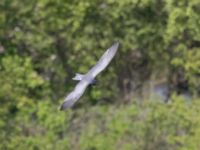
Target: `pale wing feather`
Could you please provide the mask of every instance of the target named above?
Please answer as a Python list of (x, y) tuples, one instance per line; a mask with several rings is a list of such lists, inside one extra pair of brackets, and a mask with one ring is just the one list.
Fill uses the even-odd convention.
[(102, 71), (103, 71), (110, 62), (115, 55), (117, 51), (118, 47), (118, 45), (120, 44), (116, 43), (113, 45), (108, 49), (106, 51), (99, 60), (95, 66), (93, 66), (87, 74), (88, 75), (92, 77), (93, 78), (94, 78)]
[(63, 110), (69, 107), (73, 106), (74, 103), (79, 100), (79, 99), (83, 94), (85, 90), (89, 83), (90, 82), (87, 82), (83, 80), (79, 82), (76, 86), (74, 90), (68, 94), (60, 108), (60, 110)]

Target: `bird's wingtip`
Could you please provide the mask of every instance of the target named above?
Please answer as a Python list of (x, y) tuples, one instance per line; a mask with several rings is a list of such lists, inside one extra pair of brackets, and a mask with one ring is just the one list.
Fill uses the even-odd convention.
[(59, 109), (61, 111), (63, 111), (68, 108), (65, 103), (66, 102), (62, 103)]
[(74, 104), (75, 103), (69, 100), (68, 101), (64, 101), (62, 105), (61, 105), (59, 110), (62, 111), (66, 110), (68, 108), (72, 107)]
[(118, 47), (119, 46), (119, 42), (115, 42), (113, 45)]
[(115, 42), (112, 46), (112, 48), (117, 49), (118, 49), (119, 45), (119, 42)]

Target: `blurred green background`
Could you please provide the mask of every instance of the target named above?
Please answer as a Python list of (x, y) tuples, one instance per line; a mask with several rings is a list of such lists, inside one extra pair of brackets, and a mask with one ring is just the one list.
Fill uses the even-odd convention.
[[(0, 0), (0, 7), (0, 139), (0, 150), (7, 150), (139, 150), (196, 150), (200, 149), (200, 38), (200, 0), (103, 0)], [(85, 73), (94, 65), (107, 48), (117, 41), (120, 45), (117, 54), (109, 66), (101, 75), (97, 77), (98, 83), (95, 87), (89, 87), (81, 99), (73, 108), (63, 112), (58, 110), (65, 97), (74, 87), (77, 82), (70, 80), (76, 72)]]

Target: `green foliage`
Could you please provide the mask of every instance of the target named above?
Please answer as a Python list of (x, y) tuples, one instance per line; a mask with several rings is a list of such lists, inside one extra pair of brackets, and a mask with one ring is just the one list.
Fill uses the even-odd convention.
[[(178, 149), (182, 150), (193, 149), (199, 149), (200, 122), (199, 118), (200, 72), (200, 0), (189, 0), (179, 1), (169, 0), (165, 1), (139, 0), (108, 1), (90, 0), (76, 0), (72, 1), (62, 0), (55, 1), (51, 0), (0, 0), (0, 119), (0, 149), (20, 150), (27, 149), (33, 150), (96, 149), (128, 149), (145, 149), (149, 150), (160, 149)], [(117, 40), (120, 44), (119, 50), (115, 58), (107, 69), (102, 75), (97, 77), (98, 83), (97, 87), (89, 88), (74, 109), (63, 112), (58, 111), (59, 104), (63, 101), (64, 96), (74, 87), (75, 83), (71, 79), (76, 72), (86, 73), (90, 67), (94, 65), (103, 52)], [(145, 100), (135, 104), (135, 89), (143, 90), (144, 82), (154, 77), (158, 80), (167, 79), (167, 83), (172, 89), (172, 93), (179, 93), (182, 82), (187, 83), (184, 87), (191, 95), (191, 99), (186, 102), (181, 97), (173, 96), (168, 104)]]
[(177, 2), (169, 0), (167, 3), (166, 8), (169, 14), (168, 22), (166, 32), (165, 40), (170, 51), (171, 60), (172, 66), (178, 69), (183, 69), (184, 71), (184, 78), (188, 80), (192, 92), (195, 93), (199, 91), (194, 89), (199, 89), (200, 81), (199, 77), (200, 63), (200, 50), (199, 46), (200, 40), (199, 34), (200, 36), (200, 26), (199, 17), (200, 19), (199, 12), (200, 10), (198, 6), (199, 6), (200, 2), (196, 0), (188, 1), (177, 1)]
[(173, 97), (173, 101), (168, 104), (152, 101), (146, 102), (142, 104), (136, 104), (116, 106), (101, 106), (93, 107), (88, 110), (83, 108), (73, 112), (69, 111), (65, 114), (60, 112), (56, 112), (56, 107), (47, 102), (42, 102), (38, 108), (38, 112), (33, 116), (29, 116), (28, 121), (25, 117), (15, 124), (16, 126), (11, 130), (14, 132), (8, 141), (4, 141), (2, 149), (46, 149), (50, 150), (57, 149), (80, 149), (84, 150), (89, 149), (94, 149), (98, 150), (107, 149), (111, 150), (118, 149), (136, 150), (145, 149), (149, 150), (156, 149), (175, 149), (179, 150), (192, 149), (198, 149), (200, 145), (199, 144), (200, 119), (199, 118), (199, 98), (191, 102), (186, 102), (180, 97)]
[(101, 107), (96, 107), (92, 108), (84, 113), (84, 114), (77, 123), (80, 125), (75, 124), (77, 130), (82, 132), (76, 136), (81, 141), (77, 140), (75, 145), (71, 145), (71, 148), (76, 149), (117, 149), (158, 149), (199, 149), (199, 144), (198, 140), (199, 136), (199, 129), (200, 121), (198, 117), (199, 111), (198, 107), (199, 105), (199, 100), (196, 100), (191, 103), (187, 103), (180, 97), (174, 97), (172, 103), (168, 104), (160, 103), (153, 101), (148, 102), (143, 105), (134, 105), (117, 107), (115, 106), (110, 106), (109, 108)]

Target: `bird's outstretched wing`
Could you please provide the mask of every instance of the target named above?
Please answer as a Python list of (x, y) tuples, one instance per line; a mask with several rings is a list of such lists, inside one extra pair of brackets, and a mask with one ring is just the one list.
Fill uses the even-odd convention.
[(86, 75), (88, 75), (94, 78), (102, 71), (103, 71), (110, 62), (115, 55), (117, 51), (119, 45), (120, 44), (116, 43), (114, 44), (108, 49), (106, 51), (99, 60), (96, 65), (92, 67)]
[(85, 90), (89, 83), (90, 82), (84, 81), (86, 80), (81, 80), (76, 86), (74, 90), (68, 94), (60, 108), (60, 110), (63, 110), (67, 108), (72, 107), (77, 100), (79, 100), (79, 99), (83, 94)]

